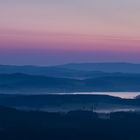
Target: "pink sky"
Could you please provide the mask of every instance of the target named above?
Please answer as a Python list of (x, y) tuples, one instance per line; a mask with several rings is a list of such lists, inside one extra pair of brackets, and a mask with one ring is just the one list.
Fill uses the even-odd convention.
[[(136, 63), (140, 62), (140, 17), (139, 19), (140, 11), (140, 0), (105, 0), (107, 1), (101, 0), (60, 0), (59, 2), (56, 0), (46, 0), (48, 1), (40, 0), (0, 0), (0, 16), (1, 20), (0, 25), (0, 64), (33, 64), (40, 65), (57, 64), (71, 62), (79, 62), (86, 61), (90, 62), (107, 61), (121, 61), (134, 62)], [(22, 54), (26, 51), (26, 56)], [(73, 59), (71, 56), (74, 54)], [(29, 62), (27, 58), (31, 60)]]

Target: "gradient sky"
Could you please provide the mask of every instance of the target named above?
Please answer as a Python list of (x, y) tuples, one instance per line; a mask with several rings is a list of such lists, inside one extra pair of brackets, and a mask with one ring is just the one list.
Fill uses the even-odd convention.
[(128, 62), (140, 63), (140, 0), (0, 0), (0, 64), (32, 65), (50, 65), (74, 62), (107, 62), (111, 61)]

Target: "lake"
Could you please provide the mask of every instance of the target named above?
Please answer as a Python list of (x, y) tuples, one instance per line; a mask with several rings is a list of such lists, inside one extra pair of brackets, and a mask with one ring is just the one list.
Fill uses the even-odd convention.
[(76, 95), (79, 94), (84, 94), (87, 95), (85, 94), (89, 95), (87, 94), (92, 95), (106, 95), (118, 97), (128, 99), (132, 99), (139, 95), (140, 95), (140, 92), (78, 92), (74, 93), (57, 93), (61, 95), (68, 94)]

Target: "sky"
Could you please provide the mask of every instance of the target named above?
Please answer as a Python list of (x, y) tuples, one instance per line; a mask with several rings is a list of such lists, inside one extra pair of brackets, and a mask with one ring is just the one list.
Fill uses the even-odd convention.
[(0, 0), (0, 64), (23, 65), (52, 65), (75, 62), (127, 62), (140, 63), (140, 17), (139, 19), (140, 11), (140, 0)]

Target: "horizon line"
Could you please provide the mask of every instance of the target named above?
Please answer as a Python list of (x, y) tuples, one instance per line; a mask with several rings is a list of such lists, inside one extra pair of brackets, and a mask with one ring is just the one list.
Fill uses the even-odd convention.
[(103, 62), (99, 61), (101, 62), (70, 62), (66, 63), (54, 64), (50, 65), (52, 64), (46, 65), (38, 65), (34, 64), (36, 65), (32, 64), (34, 65), (30, 64), (22, 64), (24, 65), (20, 64), (22, 65), (18, 64), (0, 64), (0, 66), (10, 66), (25, 67), (52, 67), (59, 66), (68, 65), (72, 65), (87, 64), (127, 64), (136, 65), (140, 65), (140, 63), (130, 62), (125, 62), (121, 61), (119, 62), (115, 61), (113, 62), (105, 61), (107, 62)]

